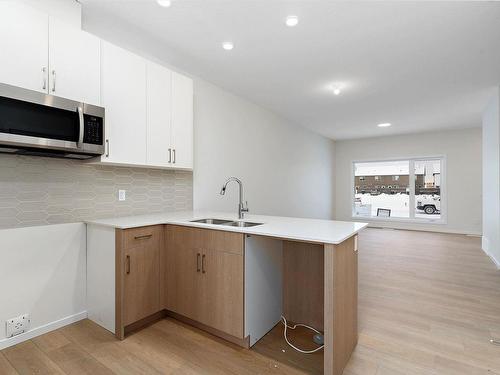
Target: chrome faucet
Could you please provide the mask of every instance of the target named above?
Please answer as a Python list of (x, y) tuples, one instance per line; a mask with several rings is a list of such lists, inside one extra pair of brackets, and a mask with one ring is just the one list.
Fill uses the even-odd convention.
[(223, 185), (220, 192), (221, 195), (225, 195), (226, 190), (228, 183), (232, 182), (233, 181), (238, 183), (239, 185), (239, 196), (238, 215), (239, 219), (243, 219), (244, 217), (244, 213), (249, 211), (247, 202), (246, 201), (244, 206), (243, 201), (243, 185), (241, 180), (235, 177), (230, 177)]

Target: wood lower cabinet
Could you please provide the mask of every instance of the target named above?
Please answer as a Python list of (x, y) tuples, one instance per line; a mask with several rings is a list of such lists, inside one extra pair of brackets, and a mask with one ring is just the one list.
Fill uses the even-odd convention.
[(163, 258), (161, 263), (163, 271), (162, 296), (163, 306), (167, 309), (182, 315), (198, 321), (201, 320), (200, 301), (196, 294), (200, 293), (202, 285), (201, 274), (202, 249), (196, 247), (194, 239), (191, 235), (191, 229), (182, 227), (166, 226), (166, 244)]
[[(128, 333), (168, 315), (246, 348), (261, 338), (279, 322), (283, 313), (291, 319), (320, 327), (324, 329), (324, 374), (341, 375), (358, 341), (357, 315), (358, 261), (357, 234), (338, 244), (313, 244), (230, 232), (173, 225), (161, 225), (121, 230), (102, 225), (88, 224), (87, 229), (87, 312), (90, 319), (112, 332), (121, 340)], [(115, 274), (109, 271), (115, 266)]]
[(244, 234), (168, 225), (166, 229), (166, 237), (165, 256), (162, 260), (164, 283), (164, 288), (162, 292), (162, 300), (166, 309), (198, 322), (204, 325), (239, 339), (244, 339)]
[(243, 256), (234, 253), (211, 249), (208, 249), (203, 252), (206, 257), (204, 264), (205, 273), (202, 284), (202, 295), (201, 300), (203, 305), (201, 309), (202, 313), (201, 322), (209, 326), (236, 337), (243, 339), (244, 335), (243, 310), (244, 312), (244, 295), (243, 291), (244, 263)]
[(125, 327), (158, 312), (163, 309), (160, 303), (160, 255), (163, 243), (163, 225), (137, 228), (116, 231), (116, 285), (117, 289), (116, 310), (116, 335), (123, 338)]
[[(122, 230), (92, 225), (87, 227), (88, 261), (88, 304), (89, 318), (114, 333), (118, 339), (123, 339), (126, 334), (168, 314), (242, 346), (247, 346), (244, 328), (244, 234), (172, 225), (148, 226)], [(115, 267), (115, 276), (108, 272), (111, 267)]]

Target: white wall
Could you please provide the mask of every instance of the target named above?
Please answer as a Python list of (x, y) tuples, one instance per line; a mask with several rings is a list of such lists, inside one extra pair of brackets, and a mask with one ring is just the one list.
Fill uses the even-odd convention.
[(481, 164), (481, 128), (465, 129), (363, 139), (356, 140), (338, 141), (335, 148), (336, 173), (335, 177), (336, 185), (336, 218), (340, 220), (352, 220), (351, 181), (352, 162), (360, 160), (377, 160), (395, 158), (435, 156), (446, 155), (447, 224), (431, 224), (399, 223), (395, 222), (385, 223), (377, 221), (373, 226), (379, 226), (472, 234), (481, 234), (482, 230), (481, 225), (482, 212), (481, 184), (482, 175)]
[(243, 180), (245, 197), (252, 213), (333, 219), (333, 204), (334, 142), (330, 140), (293, 125), (283, 119), (260, 107), (200, 79), (195, 79), (195, 138), (194, 195), (194, 208), (236, 212), (238, 201), (238, 185), (229, 186), (225, 197), (218, 194), (223, 183), (229, 176), (236, 176)]
[(500, 88), (497, 88), (496, 92), (483, 113), (483, 120), (482, 124), (483, 128), (483, 238), (482, 245), (484, 251), (491, 256), (500, 269)]
[[(32, 336), (40, 334), (77, 320), (86, 317), (86, 232), (84, 223), (55, 225), (0, 230), (0, 349)], [(21, 337), (5, 339), (5, 320), (25, 313), (31, 314), (31, 331)]]

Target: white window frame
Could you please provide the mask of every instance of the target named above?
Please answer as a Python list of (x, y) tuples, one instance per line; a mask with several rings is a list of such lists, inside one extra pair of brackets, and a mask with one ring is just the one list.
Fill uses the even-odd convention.
[[(447, 206), (446, 167), (446, 155), (433, 155), (435, 156), (403, 157), (383, 159), (375, 159), (353, 160), (351, 162), (351, 203), (352, 207), (351, 218), (357, 220), (361, 219), (367, 222), (400, 222), (409, 223), (436, 224), (440, 225), (447, 224)], [(387, 217), (368, 217), (355, 214), (355, 163), (364, 163), (389, 162), (391, 161), (409, 161), (409, 182), (413, 181), (409, 187), (410, 191), (409, 200), (409, 218)], [(415, 217), (415, 161), (437, 160), (435, 159), (441, 159), (440, 184), (440, 218), (419, 218)]]

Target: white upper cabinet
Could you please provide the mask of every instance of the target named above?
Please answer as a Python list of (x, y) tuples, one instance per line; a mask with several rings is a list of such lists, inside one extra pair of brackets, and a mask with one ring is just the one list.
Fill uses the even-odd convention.
[(54, 18), (17, 0), (2, 0), (0, 4), (0, 82), (70, 99), (100, 105), (100, 80), (99, 39), (75, 27), (69, 26)]
[(138, 56), (102, 40), (101, 45), (101, 103), (105, 107), (106, 115), (105, 125), (106, 153), (100, 158), (100, 162), (106, 163), (159, 168), (168, 168), (191, 169), (193, 165), (193, 85), (191, 79), (173, 72), (162, 66), (144, 59)]
[(193, 83), (192, 79), (172, 71), (172, 130), (173, 166), (175, 167), (188, 169), (193, 168)]
[(78, 101), (96, 105), (100, 105), (100, 40), (94, 36), (62, 22), (50, 16), (49, 23), (49, 94), (63, 97)]
[(105, 127), (106, 153), (101, 157), (101, 161), (116, 164), (140, 165), (145, 166), (147, 162), (147, 143), (146, 130), (147, 108), (146, 60), (125, 50), (101, 40), (101, 94), (102, 104), (105, 108)]
[(92, 162), (159, 168), (193, 169), (193, 83), (191, 79), (129, 52), (48, 15), (17, 0), (0, 0), (0, 82), (86, 103), (103, 106), (105, 110), (105, 154)]
[(19, 1), (0, 1), (0, 82), (46, 93), (48, 88), (48, 15), (23, 4)]
[(191, 79), (152, 62), (148, 62), (147, 69), (147, 165), (155, 167), (166, 167), (184, 169), (191, 169), (193, 165), (193, 83)]
[(148, 62), (147, 67), (147, 164), (152, 166), (169, 167), (173, 165), (172, 161), (171, 128), (172, 100), (172, 72), (168, 69), (152, 62)]

